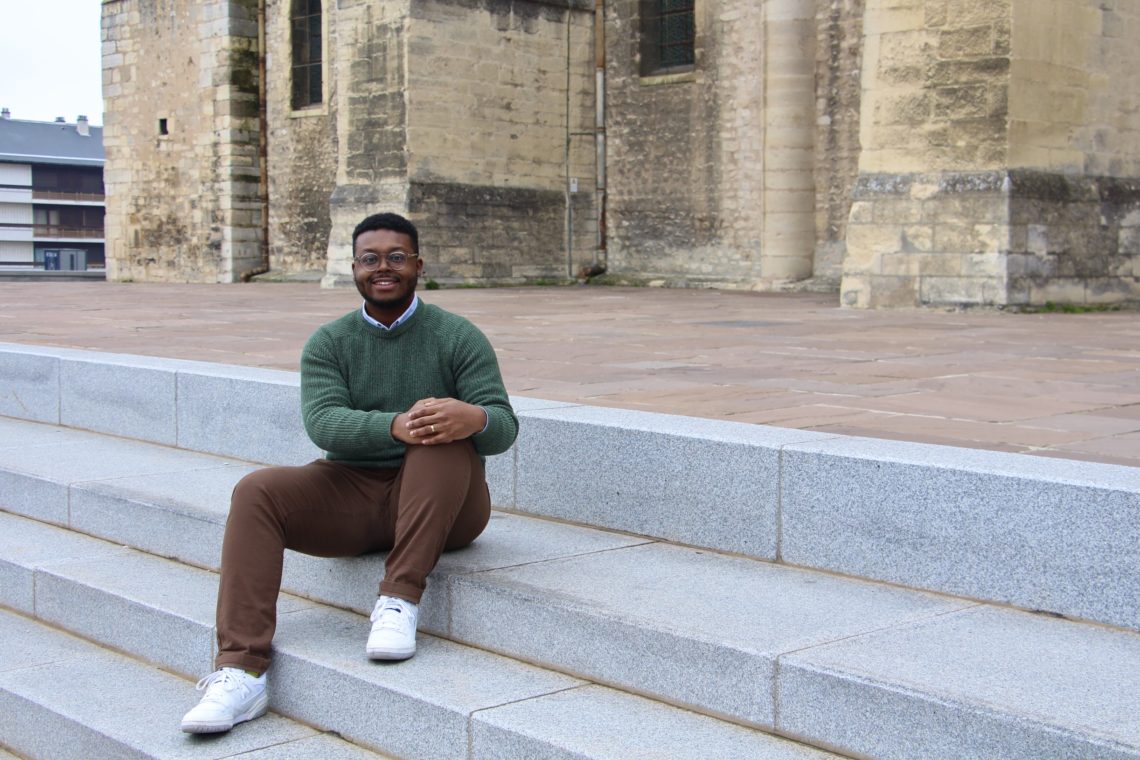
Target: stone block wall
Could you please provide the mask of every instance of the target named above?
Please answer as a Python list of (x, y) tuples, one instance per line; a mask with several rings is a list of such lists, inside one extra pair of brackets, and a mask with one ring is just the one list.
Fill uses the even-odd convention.
[(104, 81), (107, 212), (105, 224), (108, 279), (191, 282), (231, 282), (264, 263), (263, 217), (264, 205), (259, 188), (258, 26), (255, 0), (104, 0), (102, 24)]
[(1140, 23), (1140, 2), (1030, 2), (1026, 0), (867, 0), (861, 168), (849, 219), (841, 299), (844, 305), (870, 308), (896, 306), (1041, 305), (1048, 301), (1089, 304), (1140, 299), (1134, 231), (1140, 201), (1137, 158), (1136, 67), (1140, 55), (1122, 42), (1116, 29)]
[(330, 228), (329, 199), (336, 185), (338, 141), (336, 131), (335, 82), (330, 82), (328, 57), (339, 47), (334, 15), (324, 12), (325, 96), (322, 104), (299, 110), (293, 110), (291, 98), (291, 67), (290, 0), (268, 0), (265, 10), (267, 147), (268, 164), (269, 262), (271, 270), (284, 272), (325, 271)]
[[(346, 283), (351, 254), (348, 232), (361, 217), (382, 207), (406, 213), (419, 225), (428, 275), (443, 282), (515, 282), (544, 277), (564, 277), (596, 256), (597, 210), (595, 195), (593, 4), (582, 0), (510, 0), (503, 2), (459, 2), (455, 0), (416, 0), (412, 2), (336, 9), (339, 46), (334, 70), (340, 154), (332, 207), (327, 286)], [(573, 216), (573, 259), (567, 257), (567, 217)], [(579, 193), (568, 193), (569, 178), (577, 178)]]
[(815, 183), (816, 243), (812, 274), (819, 284), (838, 289), (846, 247), (847, 224), (856, 179), (858, 175), (862, 61), (864, 0), (826, 0), (817, 3)]
[(642, 76), (639, 45), (640, 3), (636, 0), (617, 0), (606, 4), (607, 104), (610, 270), (673, 283), (767, 288), (811, 276), (815, 245), (816, 97), (813, 83), (816, 72), (816, 12), (813, 4), (784, 1), (711, 0), (696, 6), (695, 66), (689, 72)]

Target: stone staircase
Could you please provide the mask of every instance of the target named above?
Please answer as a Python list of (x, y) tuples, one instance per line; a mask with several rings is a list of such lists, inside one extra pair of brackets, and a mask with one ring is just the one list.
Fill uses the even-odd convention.
[(514, 398), (523, 431), (512, 452), (487, 461), (496, 513), (473, 547), (444, 555), (421, 606), (420, 652), (410, 662), (369, 663), (362, 649), (383, 556), (331, 560), (288, 554), (270, 682), (272, 715), (215, 737), (191, 737), (177, 730), (182, 713), (197, 701), (192, 680), (211, 671), (216, 570), (230, 488), (258, 463), (295, 464), (319, 455), (301, 432), (296, 374), (183, 361), (0, 344), (0, 720), (0, 747), (26, 757), (479, 758), (1140, 758), (1140, 469), (867, 439)]

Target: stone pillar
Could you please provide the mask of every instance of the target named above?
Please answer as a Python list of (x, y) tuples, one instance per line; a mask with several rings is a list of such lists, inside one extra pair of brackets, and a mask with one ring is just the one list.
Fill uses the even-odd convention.
[(321, 282), (322, 287), (351, 286), (352, 230), (364, 216), (383, 210), (406, 214), (408, 201), (406, 112), (407, 94), (405, 40), (410, 1), (375, 3), (364, 0), (348, 0), (326, 6), (327, 12), (335, 14), (338, 45), (329, 52), (332, 57), (330, 89), (334, 92), (338, 151), (335, 187), (329, 202), (330, 227), (326, 273)]
[(815, 88), (815, 30), (816, 14), (814, 3), (801, 0), (769, 0), (764, 4), (763, 103), (764, 145), (762, 161), (764, 179), (762, 196), (763, 220), (759, 274), (762, 281), (775, 282), (805, 279), (812, 276), (815, 241)]
[(1047, 301), (1097, 303), (1140, 299), (1136, 226), (1140, 216), (1140, 127), (1134, 104), (1139, 53), (1125, 42), (1128, 29), (1140, 30), (1140, 4), (1064, 0), (866, 0), (860, 170), (849, 219), (841, 296), (842, 305), (859, 307), (1040, 305)]
[(105, 0), (102, 7), (107, 207), (106, 229), (108, 280), (196, 282), (232, 282), (263, 262), (264, 244), (262, 229), (264, 201), (259, 188), (258, 29), (256, 0), (174, 0), (161, 4), (148, 0)]

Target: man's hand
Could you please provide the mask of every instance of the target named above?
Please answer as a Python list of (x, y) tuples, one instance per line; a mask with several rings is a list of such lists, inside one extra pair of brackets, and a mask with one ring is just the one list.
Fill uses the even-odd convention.
[(427, 445), (448, 443), (467, 438), (483, 430), (487, 421), (486, 413), (482, 408), (451, 398), (428, 398), (417, 402), (406, 412), (397, 415), (393, 422), (391, 432), (393, 437), (407, 444)]

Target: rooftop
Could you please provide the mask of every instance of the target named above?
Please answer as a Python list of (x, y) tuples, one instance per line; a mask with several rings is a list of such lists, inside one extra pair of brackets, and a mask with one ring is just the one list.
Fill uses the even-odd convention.
[(87, 126), (87, 136), (81, 134), (79, 123), (30, 121), (7, 118), (0, 118), (0, 162), (15, 162), (102, 166), (104, 162), (104, 152), (102, 140), (103, 127)]

